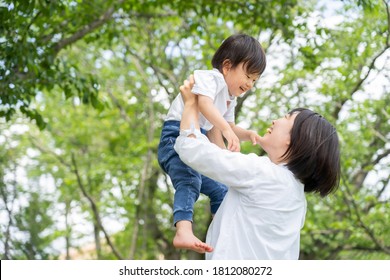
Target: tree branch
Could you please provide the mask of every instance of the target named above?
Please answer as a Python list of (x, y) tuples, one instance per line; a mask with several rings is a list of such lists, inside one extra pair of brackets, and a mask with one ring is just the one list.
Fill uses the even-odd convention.
[(107, 243), (116, 257), (119, 259), (124, 259), (116, 249), (111, 241), (109, 236), (102, 224), (98, 209), (96, 204), (92, 197), (88, 194), (82, 182), (81, 178), (79, 174), (77, 164), (73, 152), (71, 158), (73, 163), (71, 164), (67, 162), (61, 157), (52, 151), (45, 148), (36, 141), (34, 137), (30, 135), (30, 139), (31, 143), (43, 153), (47, 153), (52, 155), (63, 165), (71, 170), (75, 174), (77, 179), (78, 185), (84, 196), (86, 197), (90, 204), (95, 218), (95, 220), (98, 226), (103, 232), (106, 239)]
[[(353, 176), (351, 181), (352, 181), (355, 187), (355, 189), (360, 189), (362, 186), (368, 174), (371, 170), (365, 169), (369, 166), (374, 166), (378, 164), (383, 158), (385, 158), (390, 155), (390, 149), (387, 149), (382, 153), (378, 155), (375, 159), (369, 158), (371, 159), (367, 159), (367, 161), (361, 165), (360, 170)], [(371, 145), (375, 145), (376, 140), (375, 139)]]
[(93, 198), (88, 194), (86, 190), (79, 174), (77, 164), (74, 153), (73, 152), (71, 156), (72, 162), (72, 166), (73, 166), (72, 170), (76, 176), (79, 188), (80, 188), (84, 196), (85, 197), (86, 197), (89, 202), (95, 218), (97, 225), (102, 231), (108, 244), (115, 256), (119, 259), (123, 259), (123, 258), (119, 252), (117, 251), (104, 227), (103, 226), (98, 209), (98, 208)]
[(385, 4), (387, 16), (387, 30), (386, 43), (389, 48), (390, 46), (390, 14), (389, 1), (387, 0), (383, 0), (384, 5)]
[[(15, 203), (15, 201), (17, 197), (16, 187), (14, 188), (13, 193), (11, 197), (11, 201), (8, 200), (9, 195), (6, 191), (6, 186), (2, 178), (1, 177), (2, 181), (0, 183), (1, 184), (0, 189), (1, 196), (3, 199), (4, 203), (4, 207), (8, 215), (8, 221), (4, 234), (4, 249), (3, 258), (7, 260), (12, 259), (10, 252), (11, 228), (13, 225), (13, 211)], [(11, 168), (14, 170), (12, 170), (14, 174), (14, 178), (16, 178), (16, 172), (15, 168)], [(16, 179), (14, 179), (14, 183), (16, 186)], [(1, 174), (2, 176), (3, 178), (3, 174)]]
[(336, 105), (335, 110), (333, 113), (333, 117), (338, 120), (339, 114), (343, 106), (360, 88), (371, 72), (375, 67), (375, 63), (390, 47), (389, 37), (390, 35), (390, 17), (389, 6), (387, 3), (387, 1), (383, 0), (384, 3), (386, 7), (387, 19), (388, 27), (386, 33), (387, 33), (386, 38), (385, 46), (372, 60), (368, 67), (369, 68), (366, 74), (366, 75), (359, 80), (351, 91), (348, 98), (346, 98), (342, 99), (340, 103)]
[(127, 46), (127, 49), (132, 56), (137, 59), (137, 65), (136, 65), (138, 68), (139, 69), (143, 67), (140, 67), (142, 63), (152, 68), (155, 73), (160, 85), (164, 88), (167, 93), (169, 93), (169, 91), (162, 81), (161, 75), (164, 78), (168, 79), (173, 85), (178, 84), (176, 80), (173, 75), (171, 75), (165, 71), (157, 67), (156, 67), (151, 63), (149, 63), (144, 59), (134, 52)]
[[(347, 183), (346, 182), (345, 186), (347, 193), (350, 198), (348, 201), (351, 204), (355, 214), (356, 215), (358, 224), (360, 225), (374, 243), (374, 244), (384, 252), (390, 255), (390, 247), (388, 247), (382, 244), (380, 240), (377, 239), (374, 233), (363, 221), (358, 207), (355, 202), (353, 198), (353, 196), (349, 188)], [(347, 182), (346, 178), (344, 178), (344, 181)]]
[(127, 115), (126, 111), (123, 106), (122, 106), (118, 100), (113, 94), (109, 86), (107, 87), (107, 91), (111, 99), (115, 106), (119, 109), (121, 118), (126, 121), (130, 126), (131, 124), (131, 120), (129, 116)]
[(376, 62), (390, 47), (389, 45), (386, 45), (384, 49), (379, 52), (372, 60), (368, 67), (368, 70), (366, 74), (359, 80), (358, 81), (352, 89), (349, 94), (349, 97), (347, 98), (342, 99), (338, 104), (336, 104), (335, 110), (332, 115), (335, 119), (339, 119), (339, 114), (342, 108), (347, 101), (359, 90), (362, 85), (367, 79), (372, 70), (375, 68), (375, 64)]
[[(134, 227), (131, 241), (132, 239), (129, 255), (130, 259), (134, 259), (135, 251), (137, 245), (137, 241), (139, 232), (139, 220), (141, 215), (142, 207), (143, 203), (140, 202), (143, 201), (145, 190), (145, 186), (147, 181), (150, 176), (151, 170), (151, 166), (153, 151), (151, 147), (148, 147), (147, 153), (144, 161), (144, 165), (141, 174), (141, 179), (138, 190), (138, 199), (137, 197), (138, 203), (136, 209), (136, 215), (134, 223)], [(152, 97), (149, 90), (147, 108), (148, 109), (149, 123), (150, 123), (147, 135), (147, 140), (149, 144), (153, 142), (155, 127), (153, 102)]]
[[(77, 41), (98, 28), (110, 20), (115, 10), (114, 7), (111, 7), (100, 17), (96, 20), (91, 22), (69, 37), (59, 41), (57, 44), (55, 44), (53, 48), (55, 53), (57, 53), (62, 49), (67, 46)], [(120, 4), (124, 1), (122, 0), (118, 0), (116, 4)]]
[[(389, 184), (390, 180), (390, 174), (386, 179), (382, 180), (383, 186), (378, 192), (376, 196), (379, 200), (380, 198), (385, 191)], [(385, 203), (388, 203), (386, 200)]]

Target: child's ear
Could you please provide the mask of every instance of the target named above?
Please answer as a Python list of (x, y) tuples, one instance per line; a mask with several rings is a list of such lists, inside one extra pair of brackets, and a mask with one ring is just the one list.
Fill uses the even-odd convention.
[(232, 65), (231, 61), (229, 59), (225, 59), (222, 64), (223, 75), (224, 74), (225, 76), (230, 69), (231, 69)]

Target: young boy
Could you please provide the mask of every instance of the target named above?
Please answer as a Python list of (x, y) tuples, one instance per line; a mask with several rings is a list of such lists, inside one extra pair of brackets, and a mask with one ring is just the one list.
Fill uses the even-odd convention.
[[(240, 141), (250, 141), (255, 145), (259, 139), (258, 133), (235, 126), (234, 110), (236, 103), (236, 98), (252, 88), (255, 82), (264, 71), (266, 64), (265, 54), (259, 42), (252, 37), (244, 34), (231, 35), (224, 41), (213, 56), (212, 62), (213, 70), (198, 70), (194, 72), (195, 84), (191, 92), (198, 95), (198, 100), (200, 113), (200, 123), (201, 131), (209, 137), (210, 141), (221, 147), (226, 148), (223, 138), (227, 140), (227, 148), (232, 151), (240, 151)], [(179, 93), (172, 104), (165, 120), (158, 149), (158, 161), (161, 167), (171, 178), (175, 191), (173, 210), (174, 224), (176, 228), (176, 234), (172, 244), (177, 248), (188, 249), (203, 253), (211, 250), (200, 248), (196, 245), (201, 241), (193, 234), (192, 227), (194, 202), (198, 199), (200, 193), (207, 195), (210, 199), (211, 214), (215, 214), (227, 191), (227, 187), (200, 174), (183, 163), (174, 149), (174, 144), (180, 132), (180, 122), (184, 106), (182, 97)]]

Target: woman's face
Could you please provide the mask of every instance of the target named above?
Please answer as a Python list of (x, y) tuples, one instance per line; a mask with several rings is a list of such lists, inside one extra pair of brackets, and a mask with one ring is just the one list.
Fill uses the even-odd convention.
[(268, 128), (266, 133), (263, 137), (262, 145), (264, 150), (271, 156), (273, 155), (278, 157), (282, 156), (287, 149), (290, 144), (291, 138), (291, 131), (296, 117), (298, 112), (292, 114), (288, 114), (283, 117), (273, 121), (271, 127)]

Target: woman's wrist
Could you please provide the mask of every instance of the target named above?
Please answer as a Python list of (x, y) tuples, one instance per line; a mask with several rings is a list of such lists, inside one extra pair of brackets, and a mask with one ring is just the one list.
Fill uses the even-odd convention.
[(184, 106), (188, 108), (197, 107), (198, 107), (197, 101), (195, 100), (189, 100), (184, 102)]

